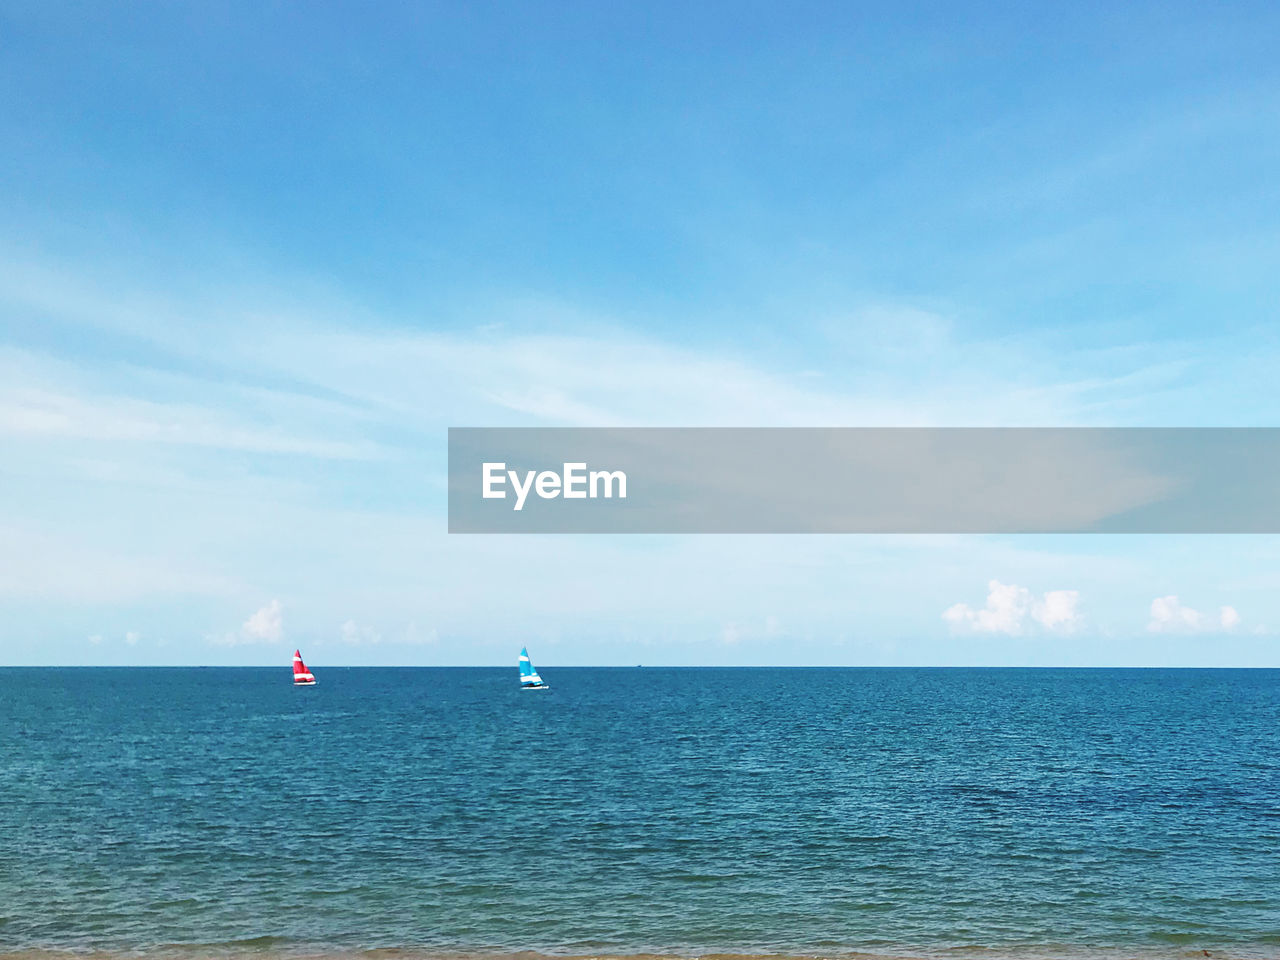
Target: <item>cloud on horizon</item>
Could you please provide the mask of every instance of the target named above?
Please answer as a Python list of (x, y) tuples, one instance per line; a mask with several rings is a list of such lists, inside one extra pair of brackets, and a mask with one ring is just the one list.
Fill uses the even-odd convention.
[(1084, 621), (1078, 610), (1079, 592), (1075, 590), (1050, 590), (1037, 599), (1027, 588), (993, 579), (988, 584), (988, 594), (984, 607), (976, 609), (965, 603), (957, 603), (943, 611), (942, 618), (958, 633), (977, 633), (1019, 635), (1033, 631), (1037, 628), (1056, 633), (1069, 633), (1079, 628)]
[[(164, 293), (164, 279), (98, 283), (71, 269), (56, 270), (25, 288), (12, 268), (0, 268), (0, 306), (59, 320), (55, 328), (110, 347), (104, 352), (81, 352), (41, 329), (0, 347), (0, 432), (12, 446), (14, 470), (1, 479), (13, 516), (0, 519), (0, 597), (35, 622), (21, 604), (58, 599), (86, 609), (76, 634), (116, 637), (143, 611), (146, 638), (193, 633), (226, 657), (257, 657), (285, 636), (282, 609), (263, 607), (234, 629), (266, 597), (290, 597), (290, 635), (350, 647), (352, 658), (418, 657), (404, 648), (434, 644), (432, 659), (482, 656), (489, 637), (533, 631), (541, 639), (564, 635), (583, 660), (623, 647), (668, 644), (671, 659), (745, 659), (775, 640), (757, 626), (774, 610), (787, 622), (787, 649), (809, 661), (869, 656), (839, 644), (928, 635), (909, 656), (941, 661), (964, 651), (945, 634), (1061, 636), (1085, 629), (1077, 589), (1032, 594), (1013, 584), (980, 605), (947, 604), (966, 589), (973, 570), (1017, 569), (1033, 583), (1074, 583), (1090, 595), (1088, 628), (1123, 621), (1133, 604), (1111, 587), (1144, 575), (1145, 556), (1102, 536), (1081, 546), (993, 538), (680, 540), (609, 538), (493, 544), (444, 534), (443, 428), (448, 425), (818, 425), (1084, 423), (1145, 418), (1144, 398), (1171, 385), (1181, 368), (1163, 365), (1160, 350), (1133, 349), (1121, 364), (1055, 351), (1032, 339), (979, 339), (945, 309), (913, 316), (910, 330), (926, 330), (939, 369), (925, 378), (891, 331), (901, 312), (889, 304), (848, 312), (848, 343), (808, 331), (810, 352), (791, 357), (744, 339), (700, 343), (573, 310), (567, 303), (494, 301), (468, 311), (500, 322), (422, 328), (404, 317), (362, 315), (352, 324), (318, 301), (274, 313), (270, 303)], [(1199, 547), (1185, 559), (1187, 575), (1272, 564), (1277, 551), (1261, 543), (1250, 560), (1234, 550), (1213, 568)], [(864, 371), (859, 338), (872, 338), (876, 361)], [(90, 604), (119, 610), (110, 632)], [(401, 628), (416, 619), (433, 625), (426, 633)], [(1138, 587), (1145, 598), (1161, 589), (1158, 579)]]
[(357, 624), (352, 618), (342, 624), (341, 631), (341, 639), (344, 644), (354, 645), (380, 644), (383, 639), (382, 634), (370, 626)]
[(238, 631), (210, 639), (215, 645), (230, 646), (277, 643), (284, 638), (283, 607), (278, 599), (272, 599), (270, 602), (250, 615)]
[(1161, 633), (1203, 633), (1228, 632), (1238, 627), (1242, 619), (1234, 607), (1227, 605), (1221, 607), (1216, 617), (1201, 612), (1182, 603), (1176, 594), (1152, 599), (1150, 610), (1150, 619), (1147, 626), (1148, 632)]

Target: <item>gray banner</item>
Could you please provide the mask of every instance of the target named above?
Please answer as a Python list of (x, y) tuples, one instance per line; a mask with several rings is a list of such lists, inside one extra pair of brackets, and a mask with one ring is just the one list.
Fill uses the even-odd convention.
[(449, 433), (449, 531), (459, 533), (1280, 533), (1280, 428), (759, 428), (450, 428)]

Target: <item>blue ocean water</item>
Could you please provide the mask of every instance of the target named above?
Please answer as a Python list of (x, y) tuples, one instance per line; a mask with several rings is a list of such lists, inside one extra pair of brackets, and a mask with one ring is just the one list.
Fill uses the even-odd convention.
[(511, 669), (316, 669), (319, 686), (295, 690), (283, 669), (0, 669), (0, 949), (299, 951), (396, 948), (436, 952), (885, 954), (890, 955), (1185, 955), (1280, 956), (1280, 671), (863, 669), (543, 669), (550, 693), (521, 692)]

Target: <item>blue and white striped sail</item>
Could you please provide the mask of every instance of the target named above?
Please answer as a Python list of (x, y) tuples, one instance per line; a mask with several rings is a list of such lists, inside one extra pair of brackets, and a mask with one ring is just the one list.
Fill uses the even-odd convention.
[(532, 665), (526, 648), (522, 648), (519, 660), (520, 681), (522, 688), (547, 686)]

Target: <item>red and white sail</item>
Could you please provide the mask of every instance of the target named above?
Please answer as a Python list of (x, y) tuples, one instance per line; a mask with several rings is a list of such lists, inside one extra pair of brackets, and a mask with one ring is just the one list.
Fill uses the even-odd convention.
[(299, 650), (295, 650), (293, 658), (293, 682), (297, 685), (307, 685), (316, 683), (315, 678), (306, 666), (301, 657)]

